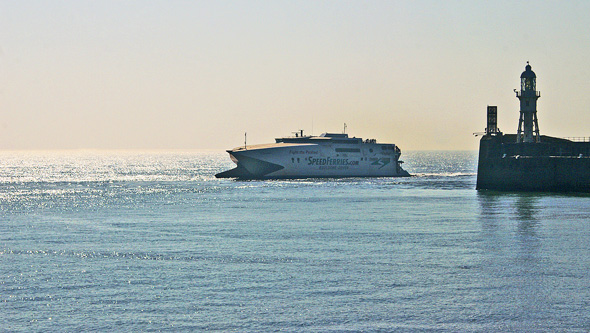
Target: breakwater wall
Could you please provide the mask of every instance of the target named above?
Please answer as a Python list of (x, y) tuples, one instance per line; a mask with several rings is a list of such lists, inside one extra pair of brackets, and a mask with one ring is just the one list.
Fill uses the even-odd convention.
[(483, 189), (507, 191), (541, 191), (564, 192), (590, 192), (590, 142), (575, 142), (563, 139), (546, 136), (542, 136), (540, 143), (516, 143), (516, 135), (496, 135), (484, 135), (480, 141), (477, 181), (477, 189)]

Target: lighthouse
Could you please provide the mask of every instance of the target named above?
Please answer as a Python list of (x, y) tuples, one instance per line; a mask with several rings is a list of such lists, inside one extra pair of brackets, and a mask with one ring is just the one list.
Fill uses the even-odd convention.
[(520, 102), (520, 114), (518, 130), (517, 134), (504, 134), (497, 129), (497, 108), (493, 106), (488, 106), (487, 128), (485, 134), (481, 138), (480, 143), (476, 189), (481, 190), (524, 191), (579, 192), (590, 193), (590, 141), (577, 141), (545, 135), (540, 137), (537, 116), (537, 104), (540, 94), (536, 89), (536, 76), (528, 62), (521, 76), (521, 90), (513, 89)]
[(536, 76), (528, 62), (527, 63), (525, 70), (521, 75), (521, 88), (518, 92), (515, 88), (516, 96), (520, 102), (520, 115), (517, 136), (517, 143), (527, 143), (540, 142), (540, 137), (537, 116), (537, 100), (540, 96), (540, 92), (536, 90)]

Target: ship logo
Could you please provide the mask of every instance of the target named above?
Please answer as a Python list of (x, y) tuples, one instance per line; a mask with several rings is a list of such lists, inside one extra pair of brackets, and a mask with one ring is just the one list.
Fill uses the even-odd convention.
[(390, 158), (370, 158), (371, 165), (381, 166), (377, 169), (381, 169), (382, 168), (391, 162)]

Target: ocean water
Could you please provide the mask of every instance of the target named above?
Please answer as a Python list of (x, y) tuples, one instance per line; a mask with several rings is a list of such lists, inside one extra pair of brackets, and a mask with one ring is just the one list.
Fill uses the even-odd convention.
[(225, 331), (253, 332), (268, 331), (306, 332), (439, 331), (590, 331), (590, 195), (480, 192), (475, 190), (477, 152), (408, 152), (402, 155), (411, 178), (319, 179), (268, 181), (215, 180), (214, 174), (233, 166), (224, 152), (69, 152), (0, 152), (0, 331), (46, 332), (51, 331)]

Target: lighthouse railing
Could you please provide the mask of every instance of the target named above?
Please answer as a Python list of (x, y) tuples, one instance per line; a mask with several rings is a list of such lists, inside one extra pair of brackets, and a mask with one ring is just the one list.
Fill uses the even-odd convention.
[(590, 142), (590, 137), (565, 137), (564, 139), (574, 142)]
[[(516, 94), (516, 97), (521, 97), (523, 96), (527, 97), (526, 96), (531, 93), (528, 91), (522, 91), (514, 90)], [(535, 92), (534, 96), (539, 97), (540, 97), (540, 91), (533, 91)]]

